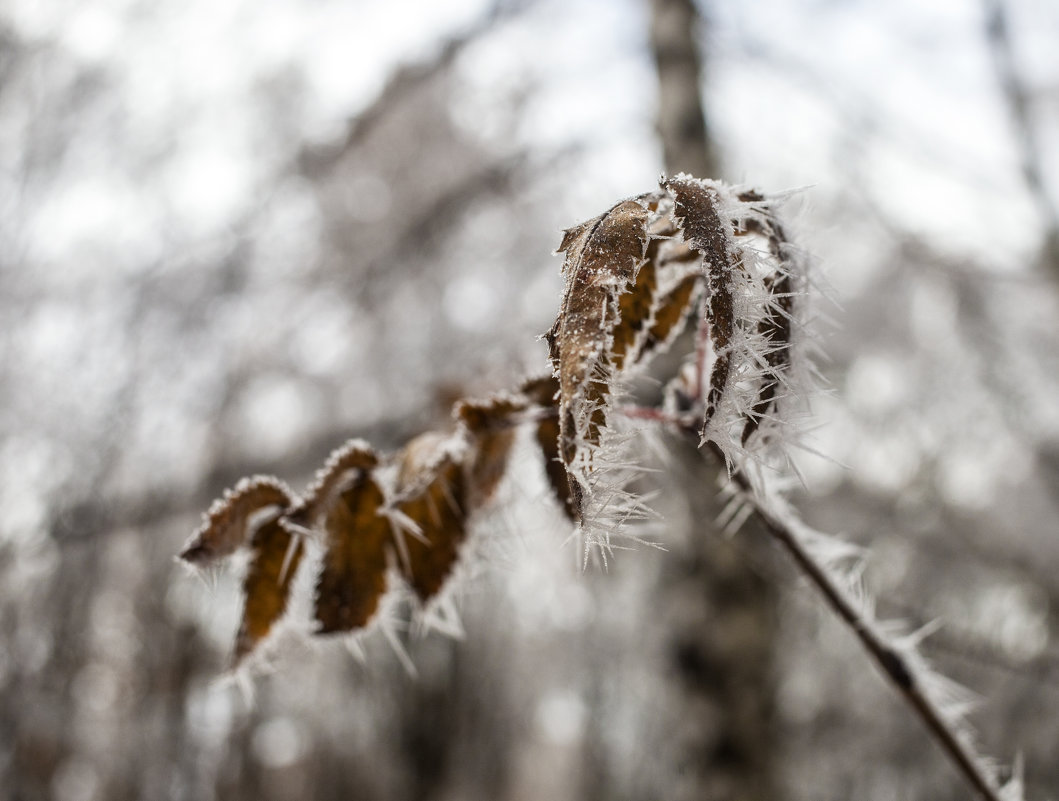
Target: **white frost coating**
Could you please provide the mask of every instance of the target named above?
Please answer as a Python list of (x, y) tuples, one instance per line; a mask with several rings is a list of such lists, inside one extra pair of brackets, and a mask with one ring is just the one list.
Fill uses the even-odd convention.
[[(900, 691), (926, 711), (920, 715), (937, 736), (955, 761), (964, 763), (964, 774), (980, 788), (990, 787), (989, 797), (1020, 801), (1022, 795), (1021, 771), (1017, 765), (1012, 779), (1001, 787), (995, 763), (981, 754), (967, 717), (975, 703), (974, 695), (934, 670), (917, 648), (929, 630), (910, 633), (898, 622), (877, 620), (873, 601), (861, 581), (865, 555), (860, 548), (806, 526), (786, 501), (778, 468), (791, 472), (790, 448), (800, 445), (801, 424), (808, 416), (808, 396), (821, 385), (811, 357), (817, 348), (806, 331), (804, 306), (809, 287), (805, 258), (787, 242), (773, 210), (777, 198), (767, 198), (713, 181), (700, 181), (682, 174), (675, 181), (707, 189), (721, 222), (728, 260), (722, 284), (715, 264), (703, 277), (712, 290), (729, 292), (733, 315), (729, 341), (723, 353), (697, 354), (701, 361), (679, 378), (681, 392), (707, 407), (700, 444), (714, 446), (727, 462), (729, 474), (747, 492), (737, 492), (723, 514), (721, 525), (732, 530), (755, 508), (776, 525), (774, 536), (788, 548), (806, 574), (884, 668)], [(706, 401), (712, 365), (720, 355), (729, 358), (729, 374), (711, 415)], [(662, 205), (659, 213), (671, 213), (686, 236), (692, 224), (690, 208), (685, 219)], [(762, 385), (772, 381), (775, 401), (762, 403)], [(789, 329), (789, 337), (769, 336), (779, 320)], [(674, 182), (662, 182), (675, 204), (678, 197)], [(698, 243), (705, 260), (712, 256), (705, 240)], [(745, 426), (750, 415), (757, 417), (756, 429)], [(709, 219), (696, 222), (709, 235)], [(891, 658), (900, 661), (896, 666), (886, 664)]]
[[(804, 404), (816, 387), (803, 352), (805, 333), (801, 320), (807, 293), (804, 266), (795, 259), (793, 251), (779, 238), (776, 252), (769, 252), (754, 245), (767, 242), (767, 234), (779, 229), (772, 210), (775, 198), (746, 203), (738, 198), (743, 189), (714, 181), (703, 181), (716, 193), (718, 214), (731, 225), (725, 227), (729, 255), (734, 264), (728, 286), (733, 302), (735, 323), (728, 353), (732, 372), (717, 411), (702, 433), (702, 442), (711, 441), (717, 444), (730, 460), (739, 455), (757, 460), (766, 456), (752, 439), (746, 449), (741, 440), (743, 425), (748, 415), (754, 414), (763, 383), (774, 384), (776, 411), (764, 410), (753, 439), (773, 442), (785, 449), (798, 435), (793, 410)], [(791, 341), (773, 343), (761, 328), (769, 315), (790, 323)], [(790, 282), (790, 291), (778, 293), (768, 285), (783, 280)], [(783, 360), (778, 368), (775, 362), (778, 357)], [(786, 310), (783, 304), (790, 304), (794, 309)], [(751, 229), (761, 229), (750, 236)]]
[[(235, 487), (225, 490), (222, 496), (214, 501), (204, 515), (202, 523), (194, 530), (182, 549), (184, 553), (199, 546), (207, 545), (210, 551), (209, 562), (229, 556), (247, 545), (256, 529), (285, 511), (298, 498), (285, 482), (275, 477), (266, 475), (254, 475), (239, 480)], [(239, 506), (250, 496), (263, 488), (271, 489), (284, 499), (284, 507), (274, 503), (247, 510), (240, 510)], [(213, 538), (219, 541), (211, 544), (204, 541), (207, 535), (225, 515), (232, 517), (223, 531), (216, 532)], [(242, 528), (242, 536), (237, 540), (230, 537), (232, 527)], [(196, 563), (195, 567), (205, 567)]]
[(601, 438), (601, 446), (595, 468), (586, 480), (583, 511), (583, 521), (574, 534), (580, 541), (582, 552), (582, 569), (587, 568), (590, 559), (598, 559), (605, 568), (614, 551), (638, 545), (661, 547), (658, 543), (648, 539), (649, 533), (644, 522), (661, 519), (649, 506), (653, 496), (630, 492), (627, 488), (641, 472), (631, 462), (623, 460), (621, 454), (636, 434), (630, 433), (624, 437), (609, 428)]
[[(291, 516), (306, 515), (305, 526), (291, 520), (285, 519), (280, 523), (289, 533), (305, 535), (313, 532), (315, 522), (326, 516), (338, 495), (347, 488), (349, 480), (358, 469), (364, 469), (355, 462), (374, 462), (375, 454), (370, 444), (363, 440), (354, 438), (349, 440), (331, 452), (323, 466), (317, 470), (314, 478), (290, 513)], [(348, 465), (344, 470), (342, 465)]]
[[(717, 355), (702, 342), (695, 363), (674, 382), (681, 394), (704, 405), (713, 364), (720, 355), (729, 359), (728, 379), (713, 414), (701, 431), (702, 443), (711, 442), (724, 454), (730, 471), (737, 465), (764, 467), (780, 459), (788, 464), (787, 450), (798, 441), (798, 423), (807, 416), (807, 395), (815, 384), (813, 368), (795, 356), (806, 347), (798, 303), (807, 291), (804, 267), (795, 250), (787, 245), (772, 212), (777, 197), (740, 200), (742, 189), (714, 181), (701, 181), (682, 174), (674, 179), (706, 188), (714, 202), (727, 252), (727, 291), (731, 294), (733, 326), (725, 352)], [(581, 522), (577, 531), (585, 547), (585, 558), (595, 549), (604, 558), (620, 539), (637, 541), (641, 538), (625, 531), (628, 523), (653, 517), (643, 499), (625, 491), (634, 476), (636, 459), (628, 444), (629, 432), (619, 430), (614, 409), (621, 404), (624, 378), (639, 366), (627, 363), (619, 373), (601, 357), (614, 347), (609, 326), (603, 326), (603, 336), (592, 342), (592, 370), (576, 393), (573, 418), (576, 450), (566, 467), (582, 491)], [(653, 238), (664, 240), (670, 254), (686, 240), (683, 230), (690, 220), (676, 215), (676, 193), (663, 178), (663, 190), (638, 198), (641, 203), (656, 205), (646, 226)], [(702, 284), (717, 280), (703, 268), (704, 250), (697, 257), (669, 266), (658, 256), (658, 290), (651, 311), (626, 355), (637, 353), (656, 317), (658, 298), (693, 271), (702, 271)], [(597, 406), (608, 413), (597, 442), (591, 442), (591, 422)], [(735, 529), (752, 510), (736, 502), (725, 524)], [(594, 404), (585, 399), (589, 386), (604, 385), (607, 390)], [(701, 287), (693, 293), (704, 315), (708, 298), (701, 298)], [(615, 296), (605, 310), (607, 316), (617, 312)], [(653, 353), (660, 353), (675, 334), (671, 332)], [(790, 338), (775, 330), (777, 325), (790, 326)]]
[[(814, 530), (802, 522), (780, 492), (772, 486), (766, 472), (752, 469), (746, 472), (753, 496), (753, 502), (767, 517), (777, 521), (792, 535), (803, 555), (813, 563), (833, 589), (857, 615), (856, 629), (861, 629), (884, 650), (899, 656), (909, 675), (909, 684), (944, 724), (978, 774), (993, 790), (995, 796), (1006, 801), (1023, 801), (1022, 763), (1017, 758), (1010, 779), (1002, 785), (996, 761), (982, 754), (968, 716), (979, 701), (974, 693), (936, 671), (919, 650), (919, 645), (937, 626), (936, 622), (909, 634), (907, 625), (900, 621), (877, 619), (873, 599), (865, 593), (860, 577), (863, 564), (863, 550), (840, 539)], [(742, 467), (737, 463), (734, 470), (739, 471)]]

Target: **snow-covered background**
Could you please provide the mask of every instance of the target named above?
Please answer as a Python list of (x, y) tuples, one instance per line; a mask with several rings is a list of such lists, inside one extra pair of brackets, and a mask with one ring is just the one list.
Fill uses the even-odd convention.
[[(6, 2), (0, 9), (0, 667), (0, 784), (11, 799), (230, 798), (634, 798), (643, 790), (628, 774), (653, 752), (641, 726), (659, 676), (636, 653), (655, 553), (623, 554), (614, 576), (581, 576), (532, 464), (511, 492), (513, 512), (489, 520), (504, 542), (464, 601), (466, 642), (429, 638), (413, 645), (421, 679), (407, 680), (384, 642), (370, 643), (366, 666), (343, 651), (290, 646), (275, 677), (258, 679), (256, 703), (218, 682), (239, 608), (230, 576), (208, 590), (170, 560), (210, 500), (245, 473), (276, 472), (298, 487), (335, 444), (359, 434), (388, 449), (445, 416), (453, 398), (506, 386), (545, 365), (541, 341), (558, 303), (558, 231), (654, 185), (662, 168), (647, 3), (636, 0), (207, 2)], [(1025, 753), (1030, 798), (1055, 794), (1059, 712), (1059, 402), (1059, 251), (1047, 248), (1059, 182), (1059, 4), (1019, 0), (1003, 4), (1028, 125), (1014, 118), (986, 28), (992, 2), (713, 1), (701, 4), (706, 116), (727, 180), (801, 191), (790, 204), (795, 229), (834, 300), (817, 304), (832, 393), (816, 401), (817, 425), (799, 504), (814, 524), (872, 546), (865, 580), (884, 610), (916, 624), (944, 620), (927, 653), (985, 697), (977, 719), (989, 750), (1007, 759)], [(784, 591), (776, 673), (776, 763), (787, 798), (956, 798), (959, 784), (840, 630), (779, 560), (761, 569)], [(447, 746), (416, 740), (441, 726)]]

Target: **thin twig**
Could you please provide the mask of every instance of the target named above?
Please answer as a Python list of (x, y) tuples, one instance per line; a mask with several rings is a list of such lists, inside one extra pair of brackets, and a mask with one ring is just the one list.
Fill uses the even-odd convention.
[[(1002, 801), (996, 782), (984, 769), (972, 750), (960, 737), (923, 688), (915, 669), (904, 655), (881, 635), (826, 569), (816, 561), (789, 525), (761, 504), (747, 476), (737, 469), (731, 472), (730, 478), (765, 529), (793, 559), (800, 570), (818, 590), (826, 603), (849, 627), (890, 682), (909, 705), (970, 785), (989, 801)], [(699, 436), (696, 424), (658, 410), (641, 409), (639, 415), (626, 408), (627, 415), (669, 424), (691, 439)], [(723, 451), (711, 440), (709, 448), (723, 466), (727, 464)]]
[[(731, 477), (758, 519), (769, 533), (791, 556), (801, 571), (818, 590), (826, 603), (850, 628), (897, 691), (902, 695), (967, 781), (988, 801), (1003, 801), (994, 779), (987, 774), (973, 752), (963, 741), (922, 687), (915, 670), (904, 655), (882, 637), (858, 609), (854, 602), (825, 569), (812, 556), (790, 526), (767, 509), (758, 501), (746, 476), (736, 470)], [(716, 454), (723, 464), (725, 456), (716, 449)]]
[(1039, 212), (1045, 228), (1044, 257), (1046, 265), (1059, 276), (1059, 209), (1045, 177), (1044, 160), (1037, 130), (1032, 119), (1031, 98), (1028, 89), (1015, 64), (1015, 54), (1008, 22), (1006, 4), (1001, 0), (985, 0), (986, 36), (1001, 89), (1010, 114), (1020, 158), (1023, 181)]

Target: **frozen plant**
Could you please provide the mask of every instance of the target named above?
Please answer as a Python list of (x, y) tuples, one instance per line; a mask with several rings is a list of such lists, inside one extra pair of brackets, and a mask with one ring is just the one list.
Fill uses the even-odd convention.
[[(450, 430), (424, 433), (395, 454), (379, 454), (366, 442), (354, 439), (337, 449), (300, 496), (273, 477), (246, 479), (216, 502), (180, 556), (200, 568), (241, 552), (249, 557), (243, 585), (244, 606), (233, 657), (237, 666), (258, 650), (287, 612), (296, 573), (312, 571), (315, 581), (312, 615), (315, 635), (356, 634), (384, 617), (393, 597), (412, 596), (423, 618), (451, 630), (451, 587), (459, 580), (461, 559), (473, 542), (472, 517), (491, 502), (504, 475), (518, 428), (529, 428), (552, 489), (583, 545), (585, 560), (595, 554), (606, 560), (618, 541), (643, 539), (640, 522), (653, 516), (645, 500), (630, 489), (638, 461), (637, 427), (660, 425), (695, 439), (706, 458), (718, 458), (727, 471), (732, 497), (730, 525), (753, 513), (848, 626), (970, 783), (985, 799), (1012, 801), (1022, 796), (1018, 777), (1002, 786), (994, 766), (978, 753), (966, 721), (964, 695), (931, 669), (915, 649), (919, 638), (875, 619), (871, 605), (857, 589), (856, 548), (803, 525), (788, 505), (780, 488), (789, 469), (787, 458), (813, 377), (801, 303), (809, 288), (803, 263), (775, 214), (780, 198), (682, 174), (661, 180), (659, 189), (619, 202), (599, 216), (566, 231), (561, 243), (565, 284), (557, 319), (547, 335), (552, 372), (484, 400), (461, 400), (455, 405)], [(682, 369), (665, 378), (664, 402), (655, 408), (629, 403), (627, 381), (672, 346), (689, 322), (696, 327)]]

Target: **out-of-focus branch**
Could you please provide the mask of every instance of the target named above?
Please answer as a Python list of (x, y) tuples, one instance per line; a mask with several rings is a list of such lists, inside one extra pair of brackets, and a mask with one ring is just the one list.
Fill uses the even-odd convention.
[(1042, 257), (1045, 266), (1053, 275), (1054, 280), (1059, 281), (1059, 210), (1044, 177), (1040, 144), (1036, 129), (1031, 118), (1031, 105), (1026, 87), (1016, 67), (1007, 14), (1003, 0), (983, 0), (985, 9), (986, 36), (992, 55), (999, 83), (1011, 117), (1020, 158), (1022, 177), (1045, 225), (1045, 240)]
[[(314, 435), (310, 441), (302, 444), (296, 454), (285, 454), (269, 462), (256, 458), (252, 464), (242, 459), (222, 460), (212, 465), (198, 487), (187, 493), (159, 488), (148, 488), (143, 491), (119, 497), (83, 498), (58, 507), (53, 512), (49, 528), (53, 538), (61, 544), (94, 544), (98, 537), (105, 536), (119, 527), (145, 529), (192, 509), (205, 508), (211, 499), (217, 497), (221, 489), (232, 485), (241, 477), (255, 472), (262, 473), (310, 474), (321, 461), (321, 455), (333, 450), (334, 444), (351, 435), (347, 429), (328, 428)], [(358, 429), (358, 433), (387, 448), (395, 447), (417, 433), (417, 427), (408, 423), (421, 415), (410, 415), (399, 420), (384, 420)]]
[[(1059, 693), (1059, 649), (1049, 649), (1027, 660), (1015, 659), (1002, 652), (994, 645), (980, 640), (971, 634), (942, 627), (930, 636), (931, 650), (973, 665), (1004, 673), (1021, 681), (1055, 693)], [(888, 598), (885, 606), (891, 609), (915, 629), (930, 625), (935, 618), (925, 612), (922, 607), (908, 602), (898, 602)]]
[(532, 0), (494, 0), (490, 9), (468, 28), (444, 41), (433, 55), (423, 60), (400, 67), (392, 75), (378, 96), (371, 103), (348, 122), (345, 136), (339, 142), (321, 146), (305, 146), (298, 155), (297, 162), (302, 172), (311, 177), (317, 177), (326, 174), (341, 156), (363, 143), (385, 118), (420, 88), (452, 65), (466, 48), (494, 29), (499, 22), (523, 10)]

